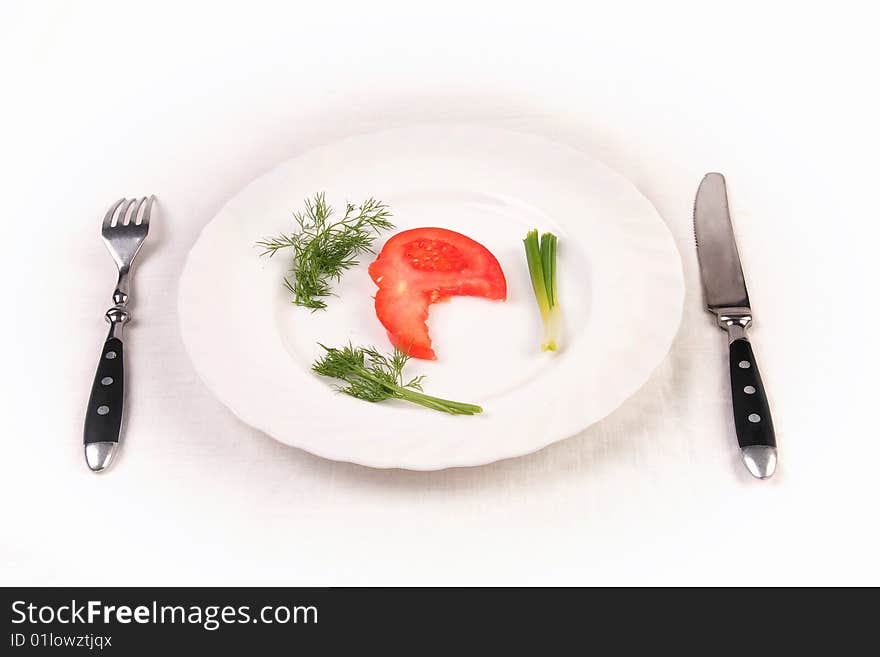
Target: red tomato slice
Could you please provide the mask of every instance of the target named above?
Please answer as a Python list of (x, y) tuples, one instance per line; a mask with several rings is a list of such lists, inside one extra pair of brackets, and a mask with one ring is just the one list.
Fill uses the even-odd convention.
[(375, 261), (369, 267), (369, 273), (379, 288), (375, 298), (376, 315), (386, 329), (392, 344), (414, 357), (426, 359), (436, 359), (427, 327), (428, 305), (455, 296), (474, 296), (497, 300), (506, 300), (507, 283), (497, 259), (483, 246), (465, 235), (443, 228), (420, 228), (400, 232), (387, 241)]

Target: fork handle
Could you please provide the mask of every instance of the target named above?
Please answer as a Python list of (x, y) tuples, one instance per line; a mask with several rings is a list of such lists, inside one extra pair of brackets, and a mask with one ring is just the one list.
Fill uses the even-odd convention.
[(84, 440), (86, 460), (90, 468), (95, 471), (100, 471), (108, 466), (119, 441), (123, 416), (124, 390), (124, 353), (122, 340), (116, 336), (111, 327), (111, 333), (104, 343), (90, 394), (84, 425)]

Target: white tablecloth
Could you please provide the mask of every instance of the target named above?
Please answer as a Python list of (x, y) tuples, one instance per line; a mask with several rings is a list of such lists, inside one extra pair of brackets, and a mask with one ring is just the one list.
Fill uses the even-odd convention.
[[(879, 583), (877, 522), (876, 337), (876, 41), (869, 18), (845, 1), (818, 8), (767, 3), (539, 3), (520, 11), (505, 3), (289, 3), (285, 11), (249, 1), (239, 6), (12, 2), (0, 8), (2, 237), (3, 359), (0, 502), (0, 584), (333, 584)], [(609, 418), (575, 437), (528, 456), (478, 468), (426, 473), (376, 470), (323, 460), (282, 445), (238, 422), (200, 383), (183, 349), (177, 328), (176, 289), (185, 256), (204, 224), (242, 185), (305, 147), (352, 132), (419, 121), (463, 119), (534, 130), (580, 147), (628, 176), (659, 209), (681, 249), (687, 284), (686, 310), (670, 355), (645, 388)], [(753, 340), (774, 410), (782, 467), (771, 481), (753, 481), (739, 462), (729, 407), (725, 339), (703, 310), (691, 230), (691, 207), (698, 180), (709, 169), (725, 172), (756, 319)], [(83, 465), (80, 427), (101, 340), (115, 270), (98, 237), (98, 222), (111, 200), (153, 192), (162, 203), (136, 270), (133, 314), (126, 341), (130, 409), (122, 454), (110, 472), (95, 477)]]

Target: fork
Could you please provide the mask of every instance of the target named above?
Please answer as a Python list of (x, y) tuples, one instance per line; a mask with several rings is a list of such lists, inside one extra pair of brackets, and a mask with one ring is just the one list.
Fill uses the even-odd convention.
[(123, 417), (124, 389), (123, 344), (122, 340), (123, 328), (132, 318), (127, 309), (130, 297), (131, 266), (148, 233), (151, 210), (156, 197), (151, 196), (138, 199), (121, 199), (112, 205), (104, 217), (101, 232), (102, 238), (118, 269), (118, 280), (112, 297), (114, 305), (106, 312), (105, 317), (110, 324), (109, 332), (103, 346), (91, 392), (84, 424), (84, 451), (87, 465), (93, 472), (99, 472), (109, 467), (119, 442)]

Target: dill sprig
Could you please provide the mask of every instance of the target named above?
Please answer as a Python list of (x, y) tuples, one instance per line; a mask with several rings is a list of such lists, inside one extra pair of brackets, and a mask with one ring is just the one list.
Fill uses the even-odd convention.
[(327, 353), (313, 363), (312, 370), (318, 374), (344, 381), (347, 385), (335, 387), (338, 391), (369, 402), (378, 402), (393, 398), (408, 401), (435, 410), (457, 415), (471, 415), (482, 412), (482, 408), (476, 405), (447, 400), (423, 394), (421, 384), (423, 375), (405, 381), (403, 370), (410, 356), (396, 348), (390, 356), (383, 355), (371, 347), (355, 347), (350, 344), (341, 348), (321, 346)]
[(358, 264), (358, 256), (372, 251), (373, 242), (380, 231), (394, 228), (390, 220), (391, 213), (387, 205), (372, 198), (357, 206), (348, 202), (342, 219), (331, 221), (334, 209), (328, 205), (324, 193), (318, 193), (313, 200), (305, 199), (305, 212), (293, 212), (298, 228), (295, 232), (264, 239), (256, 244), (264, 250), (260, 255), (273, 257), (278, 251), (289, 248), (293, 250), (291, 276), (284, 279), (284, 285), (293, 295), (295, 304), (316, 310), (327, 308), (323, 298), (331, 295), (333, 283), (338, 282), (345, 271)]

